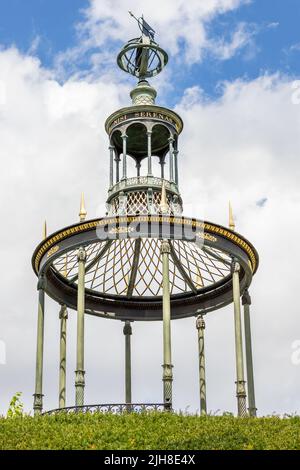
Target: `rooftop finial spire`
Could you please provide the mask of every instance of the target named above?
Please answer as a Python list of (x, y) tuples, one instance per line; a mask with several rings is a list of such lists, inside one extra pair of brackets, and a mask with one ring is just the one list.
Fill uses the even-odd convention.
[(169, 209), (166, 192), (165, 182), (164, 180), (162, 184), (161, 199), (160, 205), (161, 213), (163, 214), (167, 214)]
[(231, 203), (229, 200), (229, 228), (234, 231), (235, 229), (235, 223)]
[(46, 239), (47, 237), (47, 223), (45, 219), (43, 226), (43, 239)]
[(85, 221), (87, 214), (87, 210), (86, 212), (85, 205), (84, 194), (82, 191), (81, 198), (80, 211), (79, 213), (80, 221)]

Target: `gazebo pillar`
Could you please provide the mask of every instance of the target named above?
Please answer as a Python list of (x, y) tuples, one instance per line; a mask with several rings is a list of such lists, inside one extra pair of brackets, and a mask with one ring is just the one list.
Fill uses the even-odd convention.
[(148, 165), (148, 176), (152, 176), (152, 145), (151, 141), (152, 135), (152, 131), (147, 130), (147, 147)]
[(66, 347), (67, 325), (68, 313), (66, 305), (62, 305), (60, 311), (59, 315), (60, 323), (60, 351), (59, 374), (59, 408), (64, 408), (66, 405)]
[(243, 417), (247, 416), (246, 393), (245, 387), (244, 372), (243, 353), (242, 336), (241, 317), (240, 294), (240, 284), (239, 279), (240, 265), (235, 258), (233, 259), (232, 266), (233, 297), (234, 305), (234, 314), (235, 336), (236, 365), (236, 391), (238, 411), (238, 416)]
[(168, 240), (163, 240), (162, 243), (161, 248), (163, 271), (163, 360), (164, 358), (163, 367), (163, 393), (165, 408), (167, 410), (172, 410), (172, 384), (173, 378), (172, 369), (173, 367), (171, 359), (171, 319), (170, 296), (169, 264), (169, 260), (170, 248)]
[(249, 294), (248, 289), (246, 289), (242, 297), (242, 303), (244, 307), (244, 318), (245, 340), (246, 362), (247, 378), (248, 400), (248, 407), (249, 415), (256, 418), (257, 407), (256, 409), (255, 398), (254, 378), (253, 367), (252, 346), (251, 333), (250, 310), (251, 298)]
[(179, 183), (178, 170), (178, 154), (179, 152), (176, 148), (173, 153), (174, 154), (174, 158), (175, 180), (176, 185), (180, 184)]
[(174, 154), (173, 156), (174, 149), (173, 147), (174, 139), (172, 136), (168, 139), (169, 145), (169, 178), (171, 182), (174, 182), (174, 165), (173, 160)]
[(198, 315), (196, 322), (196, 327), (198, 331), (198, 337), (199, 359), (199, 372), (200, 406), (200, 411), (201, 415), (205, 415), (207, 413), (206, 394), (206, 382), (205, 359), (205, 344), (204, 340), (205, 322), (202, 315)]
[(44, 322), (45, 300), (45, 281), (44, 276), (42, 273), (39, 277), (37, 288), (38, 290), (38, 311), (37, 334), (36, 361), (35, 387), (34, 400), (33, 409), (34, 407), (34, 414), (36, 415), (41, 413), (43, 409), (43, 364), (44, 342)]
[(123, 143), (123, 171), (122, 180), (125, 180), (127, 177), (127, 135), (125, 134), (122, 135)]
[(113, 145), (111, 145), (109, 146), (110, 156), (110, 164), (109, 181), (109, 187), (111, 188), (113, 186), (114, 182), (114, 173), (113, 168), (114, 154), (114, 150), (115, 150)]
[(123, 332), (125, 336), (125, 403), (127, 404), (131, 404), (132, 402), (131, 379), (131, 342), (132, 328), (130, 322), (131, 321), (125, 321), (125, 326), (124, 324)]
[(78, 286), (77, 309), (77, 362), (76, 360), (77, 367), (75, 373), (75, 388), (76, 392), (75, 397), (75, 406), (83, 406), (84, 404), (85, 371), (84, 368), (84, 323), (85, 301), (85, 271), (86, 253), (84, 248), (80, 246), (78, 253)]

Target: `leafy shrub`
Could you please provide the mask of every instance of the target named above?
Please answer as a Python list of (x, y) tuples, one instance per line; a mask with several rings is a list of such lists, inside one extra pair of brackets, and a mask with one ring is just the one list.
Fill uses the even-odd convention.
[(13, 418), (23, 416), (23, 412), (24, 406), (20, 399), (22, 394), (21, 392), (17, 392), (12, 398), (10, 402), (9, 407), (7, 413), (7, 418)]
[(277, 417), (257, 418), (236, 418), (230, 415), (220, 416), (205, 416), (201, 417), (189, 415), (153, 412), (138, 414), (134, 413), (121, 415), (94, 413), (96, 414), (81, 414), (31, 417), (27, 416), (21, 416), (14, 419), (0, 418), (0, 449), (82, 449), (129, 450), (140, 449), (179, 450), (212, 449), (234, 450), (241, 449), (245, 450), (260, 449), (300, 449), (300, 417), (281, 418)]

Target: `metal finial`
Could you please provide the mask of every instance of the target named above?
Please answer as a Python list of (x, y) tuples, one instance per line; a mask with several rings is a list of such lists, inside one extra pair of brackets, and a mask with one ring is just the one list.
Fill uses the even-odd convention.
[(43, 226), (43, 239), (46, 239), (47, 237), (47, 223), (45, 219)]
[(82, 191), (81, 198), (80, 211), (79, 213), (80, 221), (85, 221), (87, 214), (87, 210), (86, 212), (85, 205), (84, 194)]
[(163, 181), (162, 186), (161, 196), (160, 209), (162, 214), (167, 214), (169, 209), (166, 192), (165, 181)]
[(232, 207), (230, 201), (229, 202), (229, 228), (234, 231), (235, 229), (235, 223), (233, 213)]

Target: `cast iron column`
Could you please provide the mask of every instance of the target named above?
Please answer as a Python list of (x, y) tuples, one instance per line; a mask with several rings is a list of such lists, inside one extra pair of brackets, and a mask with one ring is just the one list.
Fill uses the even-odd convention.
[(109, 183), (110, 187), (112, 187), (114, 182), (113, 177), (113, 170), (114, 152), (114, 146), (110, 145), (109, 147), (110, 153), (110, 179)]
[(164, 359), (163, 368), (163, 380), (164, 402), (166, 410), (172, 410), (172, 383), (173, 379), (171, 357), (171, 320), (170, 297), (169, 265), (169, 260), (170, 248), (168, 240), (163, 240), (161, 247), (163, 271), (163, 355)]
[(174, 140), (173, 137), (171, 137), (168, 139), (169, 143), (169, 178), (171, 182), (174, 182), (174, 176), (173, 159), (173, 153), (174, 149), (173, 148), (173, 144)]
[(148, 149), (148, 176), (152, 176), (152, 146), (151, 141), (152, 131), (147, 131), (147, 135)]
[(248, 403), (249, 406), (248, 409), (250, 416), (256, 417), (257, 407), (256, 409), (255, 399), (254, 378), (253, 367), (252, 346), (251, 333), (250, 312), (251, 298), (249, 294), (248, 289), (246, 289), (242, 297), (242, 303), (244, 307), (244, 319), (245, 339), (245, 343), (247, 374)]
[(84, 322), (85, 300), (85, 269), (86, 253), (83, 247), (80, 247), (78, 253), (78, 287), (77, 310), (77, 368), (75, 372), (75, 388), (76, 392), (75, 405), (80, 406), (84, 405), (84, 392), (85, 382), (84, 359)]
[(174, 157), (175, 173), (175, 182), (177, 186), (179, 182), (178, 173), (178, 155), (179, 151), (178, 150), (174, 150)]
[(115, 153), (116, 170), (116, 182), (117, 184), (120, 180), (120, 170), (119, 166), (120, 162), (120, 157), (116, 151)]
[(123, 136), (122, 134), (123, 144), (123, 173), (122, 180), (126, 179), (127, 177), (127, 136), (125, 133)]
[(37, 335), (36, 362), (35, 388), (34, 399), (34, 414), (41, 414), (43, 407), (43, 362), (44, 340), (44, 322), (45, 300), (45, 281), (43, 273), (39, 278), (37, 287), (38, 291), (38, 312)]
[(200, 409), (201, 415), (205, 415), (207, 413), (206, 394), (206, 385), (205, 362), (205, 345), (204, 338), (205, 322), (202, 315), (198, 315), (196, 322), (196, 327), (198, 331), (198, 336), (199, 358), (199, 375), (200, 397)]
[(125, 336), (125, 403), (127, 404), (131, 404), (132, 400), (131, 385), (131, 341), (132, 329), (131, 325), (129, 321), (126, 321), (123, 330), (123, 332)]
[(62, 305), (59, 315), (60, 321), (60, 353), (59, 376), (59, 408), (64, 408), (66, 405), (66, 345), (67, 325), (68, 313), (66, 305)]
[(238, 262), (233, 258), (232, 267), (233, 292), (234, 308), (235, 339), (236, 361), (236, 374), (237, 378), (236, 383), (236, 391), (238, 410), (238, 416), (242, 417), (247, 416), (246, 393), (245, 387), (244, 372), (243, 353), (242, 336), (241, 317), (240, 294), (240, 287), (239, 278), (240, 266)]

